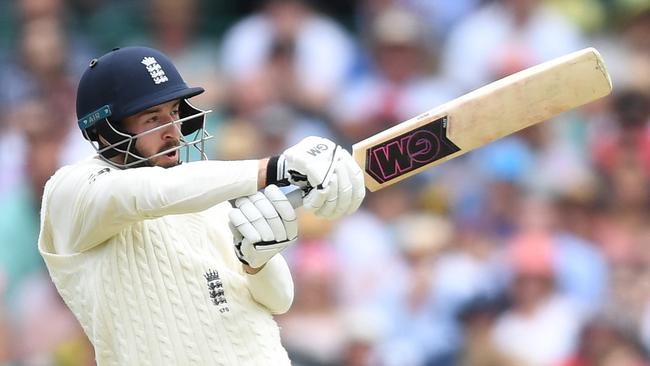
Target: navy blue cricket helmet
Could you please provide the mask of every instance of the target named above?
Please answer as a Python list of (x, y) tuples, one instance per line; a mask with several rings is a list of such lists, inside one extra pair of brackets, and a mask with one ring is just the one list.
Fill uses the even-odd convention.
[[(122, 129), (120, 121), (154, 106), (177, 99), (181, 101), (179, 108), (180, 120), (171, 122), (179, 128), (183, 136), (198, 133), (193, 142), (184, 141), (179, 148), (193, 146), (199, 149), (204, 158), (204, 151), (196, 145), (211, 137), (204, 130), (206, 112), (191, 105), (187, 99), (205, 92), (202, 87), (188, 87), (169, 58), (159, 51), (146, 47), (127, 47), (115, 49), (97, 59), (92, 60), (83, 74), (78, 86), (76, 108), (79, 127), (86, 139), (97, 143), (96, 148), (101, 157), (107, 160), (121, 153), (125, 154), (124, 164), (111, 163), (123, 168), (136, 165), (153, 157), (139, 156), (135, 148), (135, 140), (140, 135), (134, 135)], [(103, 137), (104, 143), (100, 143), (99, 136)]]

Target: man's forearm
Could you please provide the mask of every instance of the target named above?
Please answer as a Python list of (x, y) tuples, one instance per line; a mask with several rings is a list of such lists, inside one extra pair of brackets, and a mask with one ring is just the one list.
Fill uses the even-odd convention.
[(262, 189), (263, 188), (267, 185), (266, 179), (267, 173), (267, 167), (269, 159), (270, 158), (259, 159), (258, 172), (258, 181), (257, 185), (258, 190)]
[(51, 182), (49, 191), (57, 193), (48, 197), (49, 203), (49, 211), (57, 213), (57, 222), (75, 232), (65, 234), (76, 239), (71, 245), (76, 251), (86, 250), (102, 242), (134, 222), (169, 215), (203, 211), (223, 201), (255, 193), (257, 184), (259, 162), (251, 160), (234, 162), (212, 161), (198, 161), (167, 169), (157, 167), (122, 170), (107, 168), (102, 164), (90, 164), (58, 174)]

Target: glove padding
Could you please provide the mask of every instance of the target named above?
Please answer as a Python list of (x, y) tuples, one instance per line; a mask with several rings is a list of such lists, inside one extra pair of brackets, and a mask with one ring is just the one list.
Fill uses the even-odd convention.
[(350, 214), (358, 209), (365, 196), (365, 190), (363, 173), (352, 157), (346, 150), (327, 139), (314, 136), (310, 136), (285, 151), (274, 164), (274, 170), (271, 175), (279, 181), (296, 185), (302, 188), (306, 193), (303, 202), (304, 207), (322, 218), (333, 219), (337, 218), (344, 214)]
[(299, 143), (287, 149), (278, 157), (275, 175), (268, 183), (273, 185), (275, 179), (282, 184), (292, 184), (300, 187), (306, 190), (311, 187), (318, 188), (323, 188), (328, 182), (331, 177), (336, 150), (340, 147), (328, 139), (314, 136), (309, 136), (300, 141)]
[(276, 254), (295, 242), (297, 238), (298, 228), (296, 213), (284, 194), (274, 185), (269, 185), (263, 191), (247, 197), (242, 197), (235, 200), (235, 207), (229, 212), (230, 226), (234, 238), (235, 252), (241, 262), (253, 268), (261, 267)]

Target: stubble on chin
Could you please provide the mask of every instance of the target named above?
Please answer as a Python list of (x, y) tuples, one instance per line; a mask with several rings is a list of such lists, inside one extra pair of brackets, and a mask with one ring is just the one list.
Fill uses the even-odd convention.
[(166, 162), (156, 161), (159, 159), (154, 159), (156, 160), (150, 160), (152, 166), (155, 166), (165, 168), (171, 168), (177, 166), (181, 164), (180, 160), (179, 160), (172, 162)]
[[(176, 153), (177, 159), (172, 162), (168, 161), (165, 155), (160, 156), (152, 158), (148, 160), (151, 165), (160, 167), (165, 168), (171, 168), (181, 164), (180, 157), (180, 151), (176, 149)], [(169, 149), (179, 146), (179, 142), (175, 142), (170, 144), (167, 144), (160, 149), (158, 153), (160, 153)]]

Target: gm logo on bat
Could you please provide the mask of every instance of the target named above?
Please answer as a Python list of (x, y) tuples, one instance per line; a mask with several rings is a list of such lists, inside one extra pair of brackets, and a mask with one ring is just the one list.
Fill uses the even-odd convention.
[(436, 161), (460, 150), (461, 149), (446, 137), (447, 120), (446, 116), (407, 132), (368, 149), (366, 153), (366, 172), (379, 183), (383, 183), (408, 173), (414, 170)]

